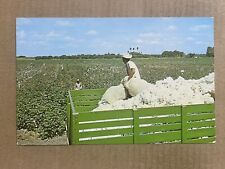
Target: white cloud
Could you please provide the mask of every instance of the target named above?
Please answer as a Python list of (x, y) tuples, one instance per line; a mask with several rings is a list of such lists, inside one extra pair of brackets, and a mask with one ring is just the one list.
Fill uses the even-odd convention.
[(172, 31), (178, 30), (176, 29), (178, 28), (174, 25), (169, 25), (167, 29), (167, 30)]
[(137, 39), (133, 41), (135, 44), (142, 45), (156, 45), (161, 43), (160, 39)]
[(203, 25), (196, 25), (190, 28), (191, 31), (200, 31), (201, 30), (210, 28), (210, 25), (206, 25), (202, 24)]
[(85, 33), (88, 35), (96, 35), (97, 33), (98, 32), (94, 30), (90, 30)]
[(62, 21), (58, 20), (60, 21), (56, 21), (56, 25), (59, 26), (73, 26), (73, 23), (69, 21), (64, 21), (60, 20)]
[(163, 37), (161, 33), (149, 32), (145, 33), (141, 33), (137, 36), (139, 37), (133, 41), (135, 43), (141, 45), (139, 44), (144, 45), (155, 45), (159, 44), (163, 41)]
[(63, 32), (56, 31), (54, 30), (50, 30), (52, 31), (45, 32), (33, 31), (29, 33), (29, 37), (31, 37), (28, 39), (32, 39), (32, 42), (30, 43), (37, 43), (35, 44), (45, 45), (51, 42), (52, 43), (54, 41), (64, 40), (64, 36), (65, 37), (63, 33)]

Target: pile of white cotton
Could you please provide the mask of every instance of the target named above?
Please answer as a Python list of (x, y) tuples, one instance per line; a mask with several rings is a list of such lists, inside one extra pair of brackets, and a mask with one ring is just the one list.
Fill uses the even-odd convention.
[[(170, 77), (163, 80), (158, 81), (154, 84), (147, 83), (147, 87), (137, 95), (127, 100), (123, 100), (125, 94), (122, 94), (122, 97), (117, 96), (111, 103), (106, 103), (103, 98), (99, 103), (99, 106), (92, 111), (114, 110), (123, 109), (132, 109), (141, 108), (158, 107), (176, 105), (202, 104), (209, 103), (213, 103), (215, 98), (211, 97), (210, 92), (214, 91), (214, 73), (210, 73), (209, 75), (196, 80), (194, 79), (185, 80), (184, 78), (180, 77), (174, 80)], [(121, 84), (117, 87), (117, 91), (123, 91)], [(111, 92), (115, 95), (113, 91)]]

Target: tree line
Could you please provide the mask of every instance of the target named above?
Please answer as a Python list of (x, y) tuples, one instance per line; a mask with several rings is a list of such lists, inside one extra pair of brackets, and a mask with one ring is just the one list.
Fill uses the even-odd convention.
[[(135, 51), (130, 48), (130, 49), (128, 52), (133, 55), (134, 58), (139, 58), (158, 57), (191, 57), (189, 58), (196, 57), (214, 57), (214, 47), (207, 47), (206, 53), (205, 54), (201, 54), (191, 53), (186, 54), (183, 52), (177, 50), (171, 51), (164, 51), (160, 54), (143, 54), (142, 52), (138, 51), (138, 47), (136, 51)], [(119, 54), (108, 53), (106, 54), (100, 54), (102, 55), (96, 54), (88, 54), (70, 55), (52, 56), (39, 56), (33, 57), (38, 60), (39, 59), (91, 59), (104, 58), (108, 59), (115, 58), (121, 58), (121, 55)], [(28, 58), (25, 56), (17, 56), (17, 58)]]

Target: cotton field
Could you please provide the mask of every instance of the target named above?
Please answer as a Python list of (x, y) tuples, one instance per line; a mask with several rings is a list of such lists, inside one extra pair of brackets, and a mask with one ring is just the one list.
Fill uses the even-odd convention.
[[(199, 79), (185, 79), (180, 76), (176, 79), (174, 79), (171, 77), (167, 77), (166, 79), (157, 81), (155, 84), (148, 83), (141, 79), (134, 82), (137, 85), (128, 84), (131, 86), (128, 89), (129, 93), (133, 93), (135, 96), (125, 100), (123, 85), (116, 86), (109, 88), (103, 96), (97, 108), (92, 111), (96, 111), (110, 110), (125, 109), (146, 108), (153, 107), (157, 107), (177, 105), (201, 104), (210, 103), (214, 103), (214, 99), (211, 94), (215, 92), (214, 85), (214, 73), (210, 73), (210, 74), (206, 76)], [(139, 93), (135, 92), (139, 90)]]
[[(66, 99), (69, 90), (73, 90), (78, 77), (80, 79), (83, 85), (83, 89), (106, 89), (112, 86), (120, 85), (122, 79), (126, 74), (123, 63), (120, 58), (113, 59), (42, 59), (38, 60), (30, 59), (17, 59), (17, 111), (17, 129), (20, 130), (34, 131), (38, 133), (42, 139), (58, 136), (62, 135), (66, 129), (65, 127), (66, 117)], [(176, 79), (180, 76), (186, 79), (195, 78), (193, 79), (198, 79), (214, 71), (213, 64), (213, 58), (206, 57), (197, 59), (191, 58), (132, 58), (139, 68), (142, 78), (146, 80), (141, 82), (147, 83), (147, 85), (157, 87), (156, 84), (164, 82), (160, 80), (170, 76), (174, 79)], [(134, 105), (145, 106), (149, 106), (153, 104), (152, 98), (147, 97), (147, 93), (141, 92), (138, 90), (133, 90), (134, 97), (125, 101), (125, 94), (120, 96), (120, 92), (125, 92), (122, 85), (116, 87), (117, 91), (114, 95), (105, 95), (104, 97), (112, 99), (109, 104), (100, 105), (105, 109), (112, 109), (112, 105), (118, 108), (124, 108), (137, 107)], [(130, 89), (135, 88), (132, 83), (128, 85)], [(149, 93), (151, 92), (157, 94), (154, 90), (150, 88)], [(209, 91), (206, 86), (202, 89)], [(177, 93), (173, 92), (171, 93), (174, 95)]]

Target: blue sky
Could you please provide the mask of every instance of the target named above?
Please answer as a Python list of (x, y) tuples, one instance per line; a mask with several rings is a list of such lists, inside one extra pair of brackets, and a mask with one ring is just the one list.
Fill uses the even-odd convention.
[(214, 20), (210, 17), (183, 17), (179, 18), (175, 17), (162, 17), (160, 18), (17, 18), (16, 23), (16, 55), (36, 56), (43, 55), (59, 55), (86, 54), (90, 54), (121, 53), (126, 53), (130, 47), (139, 47), (140, 51), (151, 54), (159, 54), (166, 50), (178, 50), (187, 53), (206, 53), (207, 46), (214, 46)]

